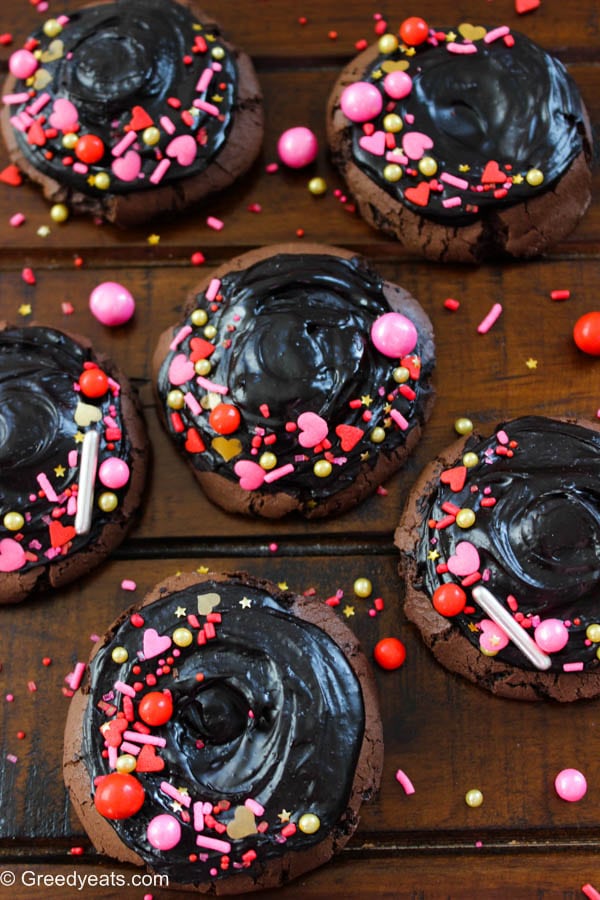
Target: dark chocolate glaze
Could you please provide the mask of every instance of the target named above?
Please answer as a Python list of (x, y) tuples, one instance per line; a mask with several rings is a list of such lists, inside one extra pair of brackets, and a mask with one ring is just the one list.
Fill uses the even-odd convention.
[[(480, 37), (472, 43), (478, 52), (470, 54), (450, 52), (443, 37), (436, 46), (426, 43), (419, 46), (411, 57), (400, 50), (377, 58), (365, 74), (364, 80), (374, 83), (382, 93), (385, 107), (373, 125), (382, 130), (384, 117), (391, 109), (403, 118), (404, 128), (396, 137), (399, 148), (406, 132), (419, 131), (433, 140), (433, 147), (425, 153), (436, 161), (438, 168), (433, 178), (427, 178), (418, 171), (418, 161), (411, 160), (399, 181), (391, 182), (383, 177), (383, 170), (389, 161), (364, 150), (358, 143), (363, 134), (362, 125), (352, 126), (352, 144), (354, 159), (382, 189), (420, 215), (447, 221), (472, 220), (478, 211), (523, 202), (552, 187), (583, 149), (585, 137), (584, 115), (579, 90), (561, 62), (523, 35), (511, 30), (514, 46), (507, 46), (502, 37), (486, 44)], [(412, 90), (405, 98), (391, 102), (383, 87), (384, 77), (374, 78), (373, 73), (382, 73), (381, 65), (408, 60), (407, 74), (412, 78)], [(508, 190), (499, 196), (503, 183), (488, 184), (486, 190), (480, 190), (482, 173), (489, 162), (494, 160), (507, 177)], [(406, 194), (407, 188), (414, 188), (423, 181), (433, 186), (426, 206), (415, 205)], [(468, 181), (468, 187), (462, 189), (439, 180), (444, 173)], [(532, 168), (543, 173), (543, 183), (533, 187), (525, 177)], [(442, 201), (460, 195), (463, 204), (444, 208)], [(459, 45), (465, 43), (455, 30), (455, 40)], [(414, 115), (412, 125), (405, 119)], [(412, 166), (414, 176), (405, 172)]]
[[(58, 36), (48, 38), (41, 29), (33, 35), (43, 53), (52, 53), (51, 43), (61, 42), (64, 51), (56, 59), (42, 60), (41, 67), (53, 77), (27, 102), (11, 106), (12, 117), (26, 110), (40, 93), (48, 93), (52, 99), (38, 114), (46, 117), (44, 127), (48, 128), (56, 100), (69, 100), (76, 108), (80, 125), (77, 135), (93, 134), (102, 139), (105, 150), (101, 159), (82, 173), (64, 162), (67, 157), (77, 162), (75, 150), (63, 146), (63, 130), (40, 146), (29, 142), (27, 130), (14, 130), (21, 151), (36, 168), (61, 183), (93, 196), (153, 189), (150, 177), (163, 157), (172, 163), (159, 183), (165, 184), (203, 172), (226, 142), (237, 94), (237, 65), (230, 49), (225, 49), (218, 29), (212, 22), (199, 28), (191, 11), (181, 4), (170, 0), (119, 0), (74, 11)], [(147, 145), (140, 127), (135, 145), (122, 153), (118, 162), (111, 150), (126, 136), (137, 106), (148, 116), (146, 122), (160, 131), (160, 141)], [(193, 138), (197, 148), (194, 162), (180, 161), (171, 142), (184, 135)], [(140, 155), (140, 171), (138, 177), (122, 179), (119, 164), (129, 151)], [(216, 62), (222, 69), (214, 72), (208, 91), (197, 93), (196, 86), (203, 71)], [(194, 99), (204, 99), (219, 111), (217, 116), (193, 107)], [(110, 177), (109, 188), (98, 188), (88, 180), (101, 173)], [(195, 38), (205, 38), (206, 50), (199, 51)], [(163, 129), (161, 117), (170, 119), (172, 131)], [(15, 93), (28, 89), (24, 81), (17, 81)], [(181, 119), (185, 110), (194, 113), (188, 124)], [(217, 47), (224, 52), (217, 60), (211, 55)]]
[[(166, 739), (166, 747), (156, 749), (166, 766), (161, 772), (136, 774), (146, 791), (145, 803), (136, 815), (111, 823), (119, 837), (153, 868), (179, 883), (202, 883), (235, 875), (244, 854), (253, 849), (257, 858), (248, 871), (257, 878), (265, 862), (294, 851), (310, 848), (341, 827), (363, 738), (364, 714), (361, 686), (342, 650), (323, 630), (299, 618), (290, 608), (296, 598), (286, 592), (272, 594), (233, 576), (224, 581), (209, 581), (171, 594), (140, 610), (145, 625), (136, 628), (125, 616), (90, 664), (90, 700), (84, 717), (82, 751), (91, 780), (109, 771), (103, 754), (104, 740), (100, 728), (108, 719), (96, 703), (112, 696), (115, 681), (144, 683), (145, 675), (157, 673), (157, 686), (139, 690), (133, 706), (150, 690), (170, 690), (174, 705), (173, 715), (165, 725), (151, 729), (152, 734)], [(197, 847), (193, 821), (185, 823), (159, 787), (165, 781), (188, 792), (192, 803), (229, 801), (230, 809), (214, 815), (225, 826), (249, 797), (265, 809), (255, 820), (269, 823), (268, 830), (233, 839), (207, 826), (202, 833), (231, 842), (229, 870), (220, 870), (221, 852)], [(160, 662), (174, 652), (175, 645), (145, 662), (141, 653), (146, 627), (169, 636), (184, 625), (194, 633), (194, 640), (174, 658), (170, 672), (160, 674)], [(174, 815), (182, 822), (182, 840), (170, 851), (156, 851), (145, 837), (148, 821), (160, 814)], [(217, 595), (221, 601), (213, 608), (223, 619), (215, 625), (217, 635), (199, 647), (195, 628), (177, 610), (197, 615), (201, 628), (206, 620), (198, 612), (198, 596)], [(317, 814), (321, 827), (312, 835), (298, 830), (282, 842), (282, 810), (290, 811), (292, 823), (298, 823), (303, 813)], [(126, 647), (130, 659), (119, 666), (111, 658), (114, 647)], [(208, 859), (190, 862), (189, 854), (208, 852)], [(120, 693), (111, 702), (121, 707)], [(219, 875), (209, 875), (213, 866)]]
[[(412, 352), (421, 362), (420, 375), (406, 382), (416, 393), (411, 400), (401, 395), (391, 373), (401, 362), (383, 355), (372, 345), (370, 334), (373, 321), (391, 311), (383, 292), (383, 280), (356, 257), (350, 260), (326, 254), (278, 254), (243, 270), (230, 272), (221, 280), (220, 293), (223, 298), (213, 311), (203, 295), (197, 296), (198, 308), (208, 310), (208, 324), (217, 328), (210, 380), (229, 387), (225, 402), (234, 404), (241, 413), (241, 425), (230, 437), (241, 441), (241, 453), (228, 462), (211, 445), (216, 435), (205, 415), (195, 416), (185, 407), (179, 411), (187, 429), (178, 434), (172, 427), (168, 405), (164, 410), (172, 437), (183, 450), (188, 428), (194, 426), (203, 437), (206, 451), (190, 456), (194, 465), (200, 470), (212, 470), (235, 480), (234, 465), (240, 459), (257, 460), (251, 452), (256, 427), (276, 436), (276, 442), (261, 447), (276, 454), (278, 467), (293, 463), (295, 472), (260, 489), (273, 492), (284, 490), (317, 500), (331, 495), (354, 480), (367, 455), (372, 466), (380, 452), (392, 452), (406, 441), (407, 432), (387, 424), (385, 441), (378, 444), (368, 438), (374, 427), (383, 425), (392, 406), (407, 419), (410, 428), (423, 421), (422, 405), (431, 392), (429, 377), (433, 368), (432, 338), (419, 331), (419, 341)], [(312, 470), (317, 454), (298, 443), (298, 429), (285, 428), (307, 411), (326, 419), (332, 454), (339, 460), (329, 478), (317, 477)], [(203, 335), (204, 325), (194, 329), (166, 358), (159, 372), (158, 391), (164, 404), (170, 391), (169, 368), (175, 355), (190, 356), (194, 339)], [(351, 450), (343, 450), (336, 428), (342, 424), (359, 428), (365, 433)], [(193, 391), (200, 399), (205, 392), (190, 381), (180, 389)], [(181, 325), (192, 326), (192, 312)], [(363, 419), (366, 409), (371, 416), (368, 422)], [(359, 402), (366, 395), (368, 406)], [(358, 399), (356, 408), (349, 404)]]
[[(69, 493), (79, 484), (80, 465), (69, 466), (69, 454), (82, 446), (75, 441), (78, 431), (82, 436), (88, 427), (97, 428), (101, 434), (98, 465), (109, 457), (117, 457), (131, 463), (131, 445), (122, 420), (119, 396), (111, 391), (99, 399), (87, 398), (73, 388), (87, 364), (95, 361), (92, 352), (62, 333), (49, 328), (32, 326), (23, 328), (10, 327), (0, 332), (0, 537), (14, 539), (22, 535), (21, 545), (31, 556), (18, 570), (23, 571), (48, 564), (54, 557), (50, 548), (49, 526), (58, 510), (64, 512), (54, 520), (72, 530), (75, 517), (66, 511)], [(105, 526), (119, 516), (118, 507), (114, 513), (103, 513), (96, 500), (105, 489), (97, 480), (91, 530), (86, 534), (69, 536), (68, 552), (73, 553), (93, 542)], [(122, 437), (109, 450), (102, 419), (110, 414)], [(83, 401), (98, 421), (80, 428), (74, 419), (77, 407)], [(19, 512), (26, 520), (20, 532), (11, 531), (3, 524), (6, 513)], [(45, 475), (59, 499), (52, 500), (40, 493), (41, 486), (37, 479), (40, 474)], [(114, 492), (121, 499), (126, 487)]]
[[(499, 443), (495, 435), (488, 439), (470, 438), (464, 451), (477, 453), (480, 463), (469, 469), (464, 487), (459, 493), (440, 481), (422, 503), (423, 522), (418, 553), (418, 587), (432, 596), (438, 584), (461, 581), (450, 573), (440, 574), (435, 568), (454, 554), (459, 541), (470, 541), (480, 554), (480, 572), (490, 576), (481, 582), (507, 607), (507, 598), (512, 595), (518, 603), (518, 611), (526, 617), (561, 620), (568, 623), (569, 640), (563, 650), (551, 654), (553, 671), (561, 673), (564, 663), (584, 662), (586, 669), (596, 669), (600, 663), (596, 655), (599, 644), (586, 641), (586, 627), (600, 622), (600, 433), (584, 427), (541, 417), (525, 417), (499, 426), (495, 433), (504, 430), (510, 441), (518, 442), (512, 457), (495, 453)], [(444, 519), (443, 502), (476, 511), (476, 523), (468, 529), (453, 525), (440, 529), (431, 528), (428, 521)], [(478, 648), (479, 632), (468, 627), (488, 617), (473, 602), (474, 612), (449, 619)], [(511, 641), (497, 655), (497, 660), (525, 669), (534, 668)], [(486, 509), (479, 504), (485, 496), (496, 498), (496, 504)], [(429, 550), (437, 550), (440, 555), (435, 560), (427, 559)]]

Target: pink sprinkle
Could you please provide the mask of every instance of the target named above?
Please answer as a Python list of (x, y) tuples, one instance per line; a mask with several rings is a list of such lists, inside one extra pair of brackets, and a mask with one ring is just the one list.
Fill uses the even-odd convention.
[[(509, 438), (505, 430), (501, 430), (496, 433), (496, 437), (499, 442), (504, 445), (509, 443)], [(488, 491), (483, 491), (486, 492)]]
[(110, 769), (116, 769), (116, 765), (118, 757), (118, 751), (117, 747), (109, 746), (108, 749), (108, 761)]
[(35, 477), (38, 483), (45, 494), (47, 499), (51, 502), (58, 502), (58, 497), (49, 481), (47, 477), (44, 473), (40, 473)]
[(587, 883), (582, 886), (581, 890), (584, 895), (590, 900), (600, 900), (600, 893), (589, 883)]
[(228, 393), (228, 387), (211, 381), (203, 376), (198, 376), (196, 380), (198, 384), (206, 390), (212, 392), (224, 395)]
[(162, 747), (166, 746), (166, 739), (164, 738), (149, 734), (148, 735), (135, 731), (125, 731), (123, 734), (123, 739), (136, 743), (145, 744), (151, 744), (155, 746)]
[(186, 405), (192, 414), (192, 415), (197, 416), (201, 415), (202, 411), (202, 408), (200, 404), (192, 393), (188, 391), (184, 396), (184, 401)]
[(484, 334), (488, 332), (497, 320), (501, 314), (503, 309), (501, 303), (495, 303), (492, 307), (490, 311), (480, 323), (477, 328), (477, 333)]
[(459, 196), (455, 196), (442, 200), (442, 206), (445, 208), (450, 208), (459, 206), (462, 204), (462, 200)]
[(231, 845), (230, 842), (210, 837), (202, 834), (196, 836), (196, 842), (197, 846), (223, 853), (229, 853), (231, 849)]
[(278, 164), (276, 163), (270, 163), (265, 166), (265, 172), (269, 174), (273, 174), (277, 172), (279, 168)]
[(193, 804), (193, 819), (194, 829), (197, 831), (202, 831), (204, 828), (204, 819), (203, 806), (202, 802), (198, 801)]
[(114, 684), (114, 689), (129, 697), (136, 697), (136, 692), (134, 688), (124, 682), (117, 680)]
[(112, 152), (113, 156), (117, 157), (121, 155), (127, 149), (137, 140), (137, 133), (133, 130), (129, 132), (113, 147)]
[(458, 44), (454, 42), (446, 43), (447, 50), (452, 53), (466, 55), (464, 54), (469, 54), (478, 53), (477, 48), (474, 43)]
[(14, 700), (14, 695), (9, 693), (10, 694), (6, 694), (5, 697), (6, 702), (13, 702)]
[(251, 798), (245, 799), (244, 806), (247, 808), (256, 816), (262, 816), (265, 810), (263, 806), (255, 800)]
[(206, 219), (206, 225), (216, 231), (222, 230), (224, 226), (224, 222), (216, 217), (210, 216)]
[(149, 180), (154, 184), (158, 184), (162, 179), (171, 165), (171, 161), (167, 158), (163, 158), (158, 164), (150, 176)]
[(3, 95), (2, 99), (5, 104), (10, 105), (23, 103), (29, 101), (30, 97), (27, 92), (18, 93)]
[(409, 423), (401, 413), (395, 409), (390, 410), (390, 416), (397, 425), (403, 430), (407, 430), (409, 427)]
[(51, 100), (51, 96), (46, 92), (39, 95), (34, 102), (27, 107), (27, 111), (30, 115), (34, 116), (38, 114), (47, 104)]
[(213, 278), (210, 282), (208, 287), (206, 291), (206, 299), (211, 302), (214, 300), (218, 293), (221, 285), (221, 280), (217, 278)]
[(33, 271), (30, 267), (25, 267), (22, 271), (21, 276), (23, 281), (27, 284), (32, 285), (36, 285), (36, 279), (35, 275)]
[[(404, 165), (407, 165), (409, 161), (407, 157), (401, 152), (397, 150), (387, 152), (385, 157), (388, 162), (396, 163)], [(346, 202), (347, 198), (345, 196), (344, 198), (340, 198), (340, 202)]]
[(63, 301), (61, 304), (61, 312), (65, 315), (70, 315), (74, 313), (74, 308), (73, 304), (68, 301)]
[(87, 174), (88, 170), (89, 170), (87, 165), (81, 162), (77, 162), (73, 164), (72, 169), (78, 174), (83, 174), (81, 175)]
[(280, 478), (292, 473), (294, 470), (293, 464), (289, 463), (282, 466), (272, 470), (265, 475), (264, 480), (266, 483), (270, 483), (279, 479)]
[(141, 749), (140, 747), (126, 741), (123, 741), (120, 746), (119, 750), (120, 749), (122, 753), (128, 753), (132, 755), (136, 756), (140, 753)]
[(19, 212), (10, 217), (9, 222), (10, 226), (15, 228), (20, 226), (27, 220), (24, 214)]
[(124, 579), (121, 583), (121, 589), (128, 591), (136, 591), (137, 585), (135, 581), (128, 579)]
[(269, 544), (269, 551), (274, 553), (278, 551), (279, 546), (277, 543), (273, 542)]
[(220, 115), (220, 111), (218, 107), (212, 104), (200, 99), (193, 100), (193, 106), (210, 115), (217, 117)]
[(571, 663), (565, 663), (563, 666), (563, 671), (568, 672), (582, 671), (584, 668), (584, 662), (573, 662)]
[(162, 127), (167, 134), (172, 135), (176, 131), (176, 127), (170, 118), (166, 116), (162, 116), (160, 119), (160, 123)]
[(17, 755), (12, 754), (7, 754), (6, 757), (7, 761), (8, 761), (14, 764), (17, 763), (18, 759)]
[(493, 42), (498, 39), (503, 37), (508, 34), (510, 30), (508, 26), (501, 26), (491, 30), (485, 35), (483, 39), (484, 43), (488, 44)]
[(415, 788), (411, 781), (404, 771), (399, 768), (396, 772), (395, 777), (404, 790), (407, 795), (415, 793)]
[(443, 172), (440, 176), (440, 180), (459, 189), (466, 189), (470, 186), (466, 180), (453, 175), (451, 173)]
[(78, 689), (82, 681), (86, 666), (84, 662), (78, 662), (75, 666), (73, 672), (65, 679), (69, 687), (74, 691)]
[(191, 798), (188, 794), (184, 794), (180, 792), (168, 782), (164, 781), (160, 785), (161, 791), (187, 808), (191, 803)]
[(29, 691), (32, 692), (36, 692), (37, 690), (37, 685), (35, 681), (29, 681), (27, 685)]
[(206, 68), (202, 73), (196, 85), (196, 91), (199, 93), (206, 91), (212, 79), (213, 75), (213, 70), (210, 68)]

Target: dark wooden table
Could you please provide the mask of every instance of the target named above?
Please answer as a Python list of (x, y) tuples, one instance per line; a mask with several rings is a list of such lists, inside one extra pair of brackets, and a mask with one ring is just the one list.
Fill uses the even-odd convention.
[[(426, 8), (402, 8), (386, 0), (378, 9), (364, 0), (253, 0), (206, 1), (206, 10), (218, 16), (227, 34), (254, 57), (265, 95), (267, 126), (263, 154), (249, 175), (222, 196), (195, 210), (127, 232), (78, 218), (56, 226), (37, 188), (0, 185), (0, 317), (17, 322), (38, 322), (85, 333), (127, 371), (141, 394), (153, 449), (153, 465), (142, 516), (127, 542), (104, 567), (57, 595), (0, 610), (1, 673), (0, 868), (15, 872), (14, 897), (168, 898), (182, 895), (145, 887), (62, 887), (55, 876), (94, 875), (109, 885), (115, 874), (130, 880), (135, 871), (96, 856), (69, 806), (61, 776), (62, 736), (68, 701), (63, 695), (64, 678), (77, 660), (86, 660), (92, 641), (133, 598), (119, 586), (124, 578), (135, 579), (137, 597), (172, 572), (204, 566), (226, 571), (241, 569), (326, 597), (341, 588), (349, 621), (369, 655), (380, 636), (399, 635), (407, 647), (406, 665), (392, 673), (377, 669), (387, 750), (379, 798), (364, 806), (359, 831), (336, 860), (279, 892), (280, 897), (325, 898), (535, 898), (549, 900), (583, 897), (582, 886), (592, 883), (600, 892), (600, 707), (597, 702), (526, 704), (495, 698), (439, 668), (402, 615), (403, 590), (391, 537), (407, 490), (423, 465), (455, 437), (453, 420), (464, 415), (485, 428), (506, 417), (532, 412), (594, 417), (600, 404), (600, 361), (579, 353), (572, 340), (572, 325), (582, 313), (599, 308), (600, 175), (594, 174), (595, 199), (580, 227), (542, 260), (470, 267), (439, 266), (406, 257), (396, 244), (371, 230), (333, 194), (342, 184), (330, 166), (324, 140), (324, 104), (330, 88), (360, 39), (375, 40), (373, 13), (380, 12), (395, 32), (405, 14), (423, 14), (434, 26), (483, 21), (518, 28), (561, 57), (577, 80), (596, 126), (600, 120), (600, 25), (595, 1), (544, 0), (537, 11), (519, 17), (510, 0), (431, 0)], [(162, 330), (177, 320), (184, 297), (200, 275), (189, 259), (197, 249), (205, 253), (204, 271), (256, 245), (296, 239), (300, 228), (307, 240), (337, 244), (364, 253), (384, 276), (405, 286), (419, 299), (433, 320), (438, 344), (437, 405), (420, 446), (405, 470), (386, 485), (387, 490), (340, 519), (318, 523), (248, 521), (224, 514), (208, 502), (166, 440), (153, 407), (149, 363), (153, 344)], [(318, 160), (309, 170), (266, 173), (281, 130), (296, 124), (311, 126), (321, 140)], [(119, 280), (131, 290), (138, 304), (133, 322), (116, 330), (102, 327), (87, 310), (90, 291), (103, 280)], [(55, 0), (45, 15), (25, 0), (3, 0), (0, 31), (14, 33), (16, 48), (44, 17), (63, 11)], [(588, 793), (581, 802), (567, 804), (554, 793), (554, 776), (564, 767), (578, 767), (588, 778)], [(370, 616), (371, 601), (353, 597), (353, 580), (366, 574), (385, 603), (385, 611)], [(479, 335), (475, 327), (496, 301), (505, 312), (487, 335)], [(312, 174), (326, 178), (328, 194), (316, 199), (306, 188)], [(408, 797), (394, 777), (400, 768), (414, 781), (415, 793)], [(469, 808), (464, 795), (473, 787), (483, 791), (483, 805)], [(569, 301), (552, 302), (553, 289), (570, 289)], [(206, 226), (208, 214), (225, 221), (220, 233)], [(9, 227), (9, 218), (18, 211), (27, 217), (21, 228)], [(461, 301), (457, 313), (443, 308), (448, 296)], [(36, 285), (23, 282), (23, 267), (34, 269)], [(1, 46), (3, 70), (12, 47)], [(64, 301), (75, 307), (71, 316), (63, 313)], [(8, 163), (0, 150), (0, 170)]]

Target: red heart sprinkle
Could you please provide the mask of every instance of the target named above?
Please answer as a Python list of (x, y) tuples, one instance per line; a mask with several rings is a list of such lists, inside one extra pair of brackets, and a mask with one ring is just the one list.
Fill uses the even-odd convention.
[(187, 432), (187, 436), (185, 444), (185, 449), (190, 453), (199, 453), (205, 451), (205, 446), (203, 440), (195, 428), (189, 428)]
[(497, 162), (491, 159), (486, 165), (481, 176), (481, 184), (490, 184), (503, 183), (508, 179), (505, 173), (501, 171)]
[(458, 492), (463, 488), (466, 480), (467, 470), (466, 466), (458, 466), (453, 468), (444, 470), (440, 476), (440, 481), (450, 487), (452, 491)]
[(540, 6), (541, 0), (515, 0), (515, 9), (518, 14), (523, 14), (532, 11)]
[(159, 772), (163, 770), (165, 765), (165, 761), (157, 755), (154, 746), (150, 744), (145, 744), (136, 758), (136, 772)]
[(15, 164), (11, 164), (0, 172), (0, 182), (8, 184), (12, 186), (17, 186), (21, 185), (23, 180), (21, 172)]
[(65, 526), (58, 520), (53, 520), (49, 525), (51, 545), (53, 548), (62, 547), (70, 541), (76, 536), (76, 531), (73, 525)]
[(335, 429), (337, 435), (341, 441), (341, 447), (344, 452), (350, 452), (361, 439), (364, 435), (363, 430), (355, 426), (340, 424)]
[(404, 195), (407, 200), (412, 203), (419, 206), (425, 206), (428, 204), (430, 193), (430, 185), (426, 182), (421, 182), (415, 187), (410, 187), (405, 190)]
[(199, 360), (208, 358), (215, 350), (215, 345), (208, 341), (201, 338), (193, 338), (190, 342), (191, 352), (190, 357), (191, 361), (195, 362)]
[(143, 130), (153, 125), (153, 120), (147, 112), (140, 106), (134, 106), (132, 110), (132, 117), (127, 127), (131, 130), (138, 131)]
[(46, 142), (46, 136), (43, 127), (38, 121), (34, 121), (27, 130), (27, 140), (31, 145), (43, 147)]

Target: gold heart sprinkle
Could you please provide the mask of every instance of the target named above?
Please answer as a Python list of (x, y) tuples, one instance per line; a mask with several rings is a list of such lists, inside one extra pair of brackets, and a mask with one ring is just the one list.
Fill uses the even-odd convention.
[(91, 424), (99, 421), (102, 417), (102, 413), (101, 409), (90, 404), (79, 401), (75, 410), (74, 416), (74, 420), (77, 425), (81, 427), (86, 427)]
[(257, 832), (255, 817), (252, 811), (244, 806), (238, 806), (235, 810), (233, 819), (227, 824), (227, 835), (233, 839), (241, 839)]
[(197, 596), (197, 607), (199, 615), (208, 615), (214, 608), (220, 604), (221, 600), (220, 595), (214, 592), (208, 592), (210, 593), (202, 594)]
[(63, 41), (59, 39), (55, 39), (49, 44), (47, 49), (41, 53), (40, 58), (42, 62), (51, 62), (62, 58), (64, 54), (64, 45)]
[(29, 79), (27, 83), (31, 85), (36, 91), (42, 90), (53, 80), (53, 76), (46, 70), (40, 67), (34, 74), (33, 78)]
[(468, 23), (463, 23), (458, 26), (458, 31), (463, 38), (468, 41), (475, 41), (480, 40), (487, 34), (486, 28), (482, 26), (474, 26)]
[(395, 71), (404, 71), (408, 69), (410, 65), (408, 61), (404, 60), (396, 61), (389, 60), (381, 63), (381, 68), (384, 72), (389, 73)]
[(243, 449), (241, 442), (236, 438), (229, 439), (222, 437), (217, 437), (212, 440), (211, 445), (214, 450), (226, 461), (233, 459), (241, 453)]

